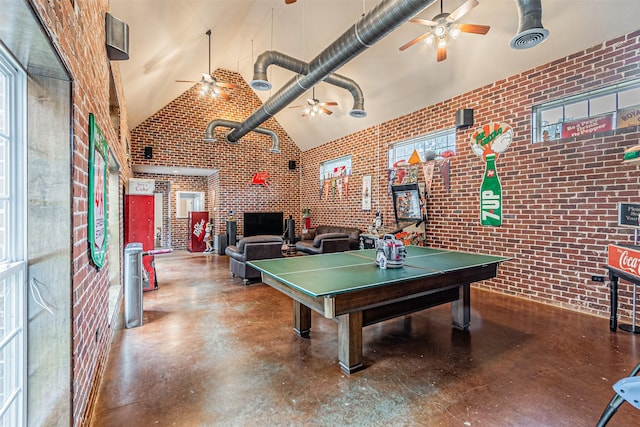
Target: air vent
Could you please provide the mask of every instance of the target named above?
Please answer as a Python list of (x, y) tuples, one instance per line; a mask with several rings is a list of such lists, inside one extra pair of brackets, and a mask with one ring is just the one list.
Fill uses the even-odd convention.
[(528, 30), (518, 33), (515, 37), (511, 39), (510, 43), (510, 47), (514, 49), (527, 49), (535, 46), (543, 42), (549, 35), (549, 31), (543, 28), (533, 28)]

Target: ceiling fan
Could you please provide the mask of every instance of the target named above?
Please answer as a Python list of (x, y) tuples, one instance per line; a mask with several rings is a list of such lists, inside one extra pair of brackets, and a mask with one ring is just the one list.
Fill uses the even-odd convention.
[(291, 4), (296, 2), (298, 0), (285, 0), (285, 4)]
[(209, 52), (208, 73), (202, 73), (201, 81), (183, 80), (176, 80), (176, 82), (191, 83), (200, 83), (200, 95), (208, 95), (214, 98), (222, 98), (226, 100), (230, 99), (229, 95), (225, 91), (224, 89), (232, 89), (237, 88), (237, 85), (230, 83), (218, 82), (211, 71), (211, 31), (210, 29), (205, 33), (209, 39)]
[(437, 40), (437, 61), (440, 62), (446, 59), (446, 48), (447, 42), (451, 39), (456, 39), (460, 32), (486, 35), (491, 26), (472, 24), (459, 24), (455, 22), (458, 20), (479, 4), (477, 0), (468, 0), (451, 13), (443, 13), (443, 0), (440, 0), (441, 9), (440, 14), (436, 15), (431, 21), (418, 18), (411, 19), (410, 22), (416, 23), (430, 27), (429, 31), (415, 38), (399, 48), (402, 52), (420, 41), (424, 40), (430, 45)]
[(288, 108), (297, 108), (304, 107), (302, 117), (311, 116), (315, 116), (320, 114), (331, 115), (333, 112), (325, 107), (330, 106), (336, 106), (339, 104), (333, 101), (321, 102), (315, 98), (315, 86), (312, 90), (312, 98), (307, 98), (307, 104), (292, 106)]

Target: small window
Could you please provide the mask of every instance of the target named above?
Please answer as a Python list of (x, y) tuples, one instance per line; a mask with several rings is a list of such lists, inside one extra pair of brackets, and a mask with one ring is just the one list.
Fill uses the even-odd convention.
[(351, 157), (350, 155), (323, 162), (320, 165), (320, 180), (328, 180), (332, 178), (336, 178), (342, 176), (350, 176), (352, 172), (351, 165)]
[(204, 208), (204, 192), (176, 192), (176, 218), (187, 218), (189, 212), (194, 211), (202, 211)]
[(389, 163), (387, 167), (392, 168), (399, 162), (408, 161), (413, 152), (417, 151), (422, 161), (426, 161), (426, 152), (433, 151), (437, 156), (441, 156), (446, 151), (450, 151), (455, 154), (455, 148), (456, 140), (455, 129), (448, 129), (443, 131), (423, 135), (409, 140), (396, 143), (391, 146), (389, 150)]
[(640, 124), (640, 79), (628, 82), (622, 83), (554, 101), (533, 107), (532, 119), (533, 123), (533, 141), (537, 142), (596, 133)]

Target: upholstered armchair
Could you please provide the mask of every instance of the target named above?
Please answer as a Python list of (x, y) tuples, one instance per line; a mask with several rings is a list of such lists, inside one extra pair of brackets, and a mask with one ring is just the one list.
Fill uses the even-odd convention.
[(233, 277), (237, 276), (243, 279), (243, 283), (247, 284), (252, 280), (259, 279), (261, 275), (259, 271), (247, 265), (245, 262), (255, 260), (277, 258), (283, 257), (282, 251), (283, 237), (273, 235), (249, 236), (242, 239), (235, 245), (226, 247), (225, 253), (230, 259), (230, 271)]

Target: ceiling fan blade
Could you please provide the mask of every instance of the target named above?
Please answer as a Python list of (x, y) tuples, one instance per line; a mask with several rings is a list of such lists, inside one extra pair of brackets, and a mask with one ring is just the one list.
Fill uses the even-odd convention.
[(484, 35), (488, 33), (490, 26), (473, 24), (459, 24), (458, 27), (461, 32), (469, 33), (478, 34)]
[(315, 99), (311, 99), (307, 98), (307, 101), (308, 105), (312, 105), (311, 106), (315, 104), (316, 103)]
[(446, 46), (438, 46), (437, 51), (437, 61), (440, 62), (446, 59), (447, 55), (446, 50)]
[(222, 91), (221, 91), (216, 95), (221, 98), (225, 100), (229, 100), (230, 98), (230, 97), (226, 92)]
[(423, 40), (427, 38), (431, 33), (432, 32), (427, 32), (415, 38), (399, 48), (400, 51), (404, 51), (406, 49)]
[(288, 108), (296, 108), (305, 107), (308, 105), (297, 105), (293, 106), (289, 106)]
[(417, 18), (410, 19), (410, 23), (411, 22), (427, 26), (436, 26), (437, 24), (436, 22), (424, 19), (418, 18)]
[(199, 83), (198, 81), (186, 80), (175, 80), (175, 82), (190, 83)]
[(304, 111), (301, 115), (301, 117), (305, 117), (309, 116), (309, 113), (305, 112)]
[(285, 0), (285, 4), (292, 4), (296, 2), (298, 0)]
[(323, 114), (329, 115), (333, 114), (331, 113), (333, 112), (325, 108), (321, 107), (320, 110)]
[(464, 3), (448, 16), (447, 19), (448, 21), (452, 22), (456, 21), (466, 14), (472, 9), (479, 4), (477, 0), (468, 0)]
[(226, 88), (233, 89), (237, 88), (237, 85), (230, 83), (220, 82), (216, 82), (216, 85), (220, 87)]
[(337, 106), (338, 104), (339, 103), (332, 101), (328, 101), (330, 102), (324, 102), (317, 104), (321, 107), (332, 106)]

